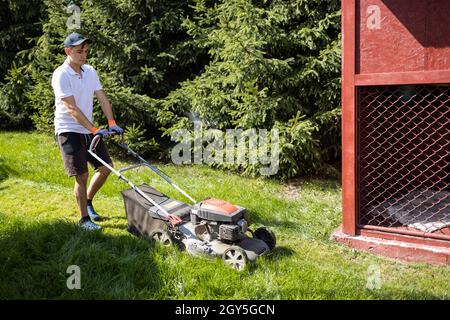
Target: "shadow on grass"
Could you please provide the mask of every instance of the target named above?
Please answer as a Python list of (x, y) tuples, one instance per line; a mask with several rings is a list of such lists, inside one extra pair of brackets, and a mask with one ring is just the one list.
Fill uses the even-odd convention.
[[(45, 223), (33, 223), (16, 221), (3, 226), (2, 235), (0, 239), (0, 299), (125, 299), (158, 298), (158, 292), (162, 289), (160, 264), (162, 260), (155, 259), (155, 248), (153, 244), (130, 235), (109, 235), (99, 231), (92, 232), (80, 230), (74, 223), (59, 220)], [(76, 264), (80, 269), (81, 289), (70, 290), (67, 286), (68, 279), (74, 273), (67, 273), (68, 267)]]
[(293, 255), (295, 251), (287, 247), (282, 246), (280, 247), (277, 246), (264, 258), (271, 261), (280, 260), (284, 258), (287, 258)]
[[(0, 183), (7, 179), (12, 175), (18, 175), (18, 173), (6, 164), (5, 165), (5, 161), (1, 156), (0, 158)], [(6, 188), (4, 187), (0, 189), (0, 190)]]

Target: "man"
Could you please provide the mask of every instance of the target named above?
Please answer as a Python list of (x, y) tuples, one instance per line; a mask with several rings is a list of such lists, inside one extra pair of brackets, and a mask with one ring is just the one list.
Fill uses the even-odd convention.
[[(99, 129), (94, 126), (92, 117), (93, 107), (93, 99), (94, 93), (100, 103), (102, 110), (108, 121), (109, 130), (120, 134), (124, 131), (117, 125), (114, 119), (111, 105), (103, 90), (97, 74), (93, 67), (85, 64), (89, 47), (89, 40), (78, 33), (71, 33), (64, 41), (64, 49), (67, 56), (66, 61), (53, 72), (52, 81), (56, 105), (54, 121), (57, 139), (64, 165), (68, 175), (75, 177), (74, 193), (81, 218), (78, 223), (84, 230), (98, 230), (102, 228), (91, 220), (99, 220), (100, 216), (95, 212), (92, 202), (95, 195), (105, 182), (109, 174), (109, 170), (93, 157), (87, 151), (94, 135), (108, 136), (109, 131), (105, 129)], [(96, 146), (96, 152), (102, 160), (109, 164), (113, 165), (103, 140)], [(87, 188), (88, 176), (89, 176), (87, 162), (91, 163), (96, 170)]]

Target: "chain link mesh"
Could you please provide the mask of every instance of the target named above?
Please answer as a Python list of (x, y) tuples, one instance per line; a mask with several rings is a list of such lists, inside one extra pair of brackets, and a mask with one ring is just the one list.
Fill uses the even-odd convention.
[(358, 182), (359, 224), (389, 227), (398, 227), (405, 226), (427, 232), (433, 232), (445, 228), (450, 228), (450, 86), (427, 86), (383, 86), (358, 88)]

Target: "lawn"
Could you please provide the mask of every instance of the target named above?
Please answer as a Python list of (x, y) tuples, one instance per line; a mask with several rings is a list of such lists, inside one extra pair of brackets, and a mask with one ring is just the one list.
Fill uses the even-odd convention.
[[(266, 225), (276, 232), (278, 244), (272, 254), (262, 258), (241, 272), (228, 268), (220, 259), (194, 258), (174, 247), (163, 247), (127, 233), (127, 222), (120, 193), (127, 185), (111, 176), (94, 201), (97, 211), (105, 217), (99, 224), (104, 228), (102, 232), (85, 232), (76, 227), (78, 217), (72, 191), (73, 181), (65, 175), (58, 149), (52, 137), (31, 132), (0, 132), (0, 299), (257, 299), (448, 299), (450, 295), (450, 267), (436, 267), (423, 264), (404, 263), (359, 252), (331, 241), (330, 236), (341, 220), (341, 189), (339, 181), (309, 178), (299, 179), (287, 184), (264, 178), (249, 178), (200, 166), (159, 165), (165, 172), (192, 193), (198, 200), (208, 196), (221, 198), (248, 208), (254, 226)], [(127, 175), (135, 182), (146, 182), (169, 195), (178, 196), (165, 182), (149, 172), (140, 169)], [(68, 277), (67, 268), (72, 265), (80, 266), (81, 273), (81, 289), (69, 290), (66, 284)], [(374, 267), (380, 271), (380, 287), (367, 286)], [(129, 164), (115, 159), (116, 168)]]

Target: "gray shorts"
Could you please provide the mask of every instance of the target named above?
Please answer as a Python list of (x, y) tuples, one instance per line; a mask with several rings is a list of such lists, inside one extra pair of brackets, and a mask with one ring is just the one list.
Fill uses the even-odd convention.
[[(89, 147), (94, 135), (90, 134), (84, 134), (70, 132), (62, 133), (57, 136), (57, 140), (61, 155), (64, 162), (64, 166), (69, 177), (83, 174), (89, 171), (87, 164), (88, 162), (96, 169), (104, 165), (96, 159), (90, 154), (88, 152)], [(104, 161), (109, 164), (112, 162), (103, 140), (100, 140), (95, 150), (97, 155)]]

